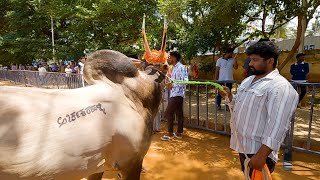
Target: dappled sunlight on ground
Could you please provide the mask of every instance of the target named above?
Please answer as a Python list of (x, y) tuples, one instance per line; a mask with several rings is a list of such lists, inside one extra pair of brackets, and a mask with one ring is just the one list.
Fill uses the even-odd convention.
[[(229, 148), (229, 137), (215, 134), (207, 132), (190, 129), (185, 129), (185, 133), (182, 140), (162, 141), (159, 139), (165, 132), (157, 133), (153, 138), (152, 144), (144, 160), (144, 165), (146, 172), (142, 174), (142, 179), (147, 180), (152, 179), (167, 180), (176, 180), (223, 179), (227, 180), (240, 179), (244, 179), (241, 171), (237, 153), (233, 151)], [(312, 155), (298, 152), (294, 152), (293, 158), (294, 160), (294, 166), (292, 172), (283, 171), (282, 162), (283, 157), (281, 151), (280, 156), (280, 161), (277, 163), (275, 172), (272, 175), (274, 179), (291, 179), (295, 180), (306, 179), (320, 179), (320, 156)], [(161, 129), (165, 129), (163, 125)]]

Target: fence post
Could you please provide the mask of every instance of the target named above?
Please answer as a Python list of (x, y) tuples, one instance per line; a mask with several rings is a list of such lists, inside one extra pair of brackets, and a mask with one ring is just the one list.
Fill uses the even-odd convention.
[(210, 128), (208, 126), (209, 117), (209, 113), (208, 110), (209, 112), (208, 103), (208, 85), (206, 85), (206, 129)]
[[(295, 113), (294, 113), (291, 119), (291, 125), (287, 133), (285, 140), (284, 158), (283, 169), (286, 171), (292, 171), (292, 153), (293, 147), (294, 129), (295, 117)], [(293, 87), (297, 90), (298, 89), (298, 85), (296, 83), (292, 83)]]
[(314, 107), (315, 93), (315, 86), (312, 86), (312, 93), (311, 104), (310, 115), (309, 124), (308, 133), (307, 146), (307, 150), (310, 150), (311, 142), (311, 132), (312, 128), (313, 112)]
[(285, 140), (284, 158), (283, 169), (286, 171), (292, 171), (292, 157), (293, 143), (294, 131), (295, 113), (294, 113), (292, 118), (291, 119), (291, 126), (288, 131)]
[(191, 96), (192, 96), (191, 92), (192, 94), (191, 89), (191, 84), (188, 85), (189, 91), (189, 124), (191, 124), (191, 115), (192, 111), (191, 113), (191, 106), (192, 108), (191, 103)]
[(196, 85), (196, 99), (197, 107), (196, 111), (197, 119), (197, 125), (198, 127), (200, 123), (199, 112), (200, 109), (198, 108), (200, 108), (199, 103), (199, 85)]

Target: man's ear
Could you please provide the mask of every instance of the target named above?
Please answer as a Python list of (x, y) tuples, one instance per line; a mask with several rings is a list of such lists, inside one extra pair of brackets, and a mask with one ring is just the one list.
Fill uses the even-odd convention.
[(270, 58), (269, 60), (271, 61), (268, 61), (268, 65), (269, 64), (273, 66), (274, 62), (274, 58)]

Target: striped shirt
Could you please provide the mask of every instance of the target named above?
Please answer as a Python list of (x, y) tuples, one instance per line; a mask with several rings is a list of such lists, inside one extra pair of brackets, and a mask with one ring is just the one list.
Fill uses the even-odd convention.
[[(177, 80), (181, 80), (188, 81), (188, 76), (187, 71), (185, 66), (179, 62), (177, 62), (175, 66), (173, 66), (171, 77), (172, 79)], [(179, 84), (173, 83), (172, 86), (172, 88), (170, 92), (170, 97), (175, 97), (179, 96), (184, 97), (185, 95), (185, 91), (186, 85), (184, 84)]]
[(247, 78), (243, 81), (237, 91), (237, 93), (229, 104), (230, 107), (233, 112), (230, 123), (231, 129), (231, 133), (230, 148), (238, 152), (248, 154), (256, 154), (257, 152), (263, 144), (273, 150), (269, 157), (277, 163), (279, 149), (285, 137), (287, 131), (290, 127), (291, 119), (298, 103), (298, 95), (296, 91), (288, 81), (284, 77), (280, 75), (278, 70), (276, 69), (266, 76), (253, 83), (252, 82), (255, 77), (254, 75)]

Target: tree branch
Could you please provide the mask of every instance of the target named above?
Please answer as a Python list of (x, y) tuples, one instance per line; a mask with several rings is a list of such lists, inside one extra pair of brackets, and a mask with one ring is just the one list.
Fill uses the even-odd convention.
[(255, 20), (262, 20), (262, 18), (259, 18), (259, 14), (262, 12), (261, 9), (260, 10), (255, 13), (255, 14), (251, 16), (247, 14), (243, 14), (247, 17), (248, 17), (248, 20), (244, 23), (248, 23), (251, 22)]
[(272, 35), (275, 31), (276, 30), (286, 24), (290, 21), (296, 17), (297, 16), (295, 16), (291, 18), (282, 23), (270, 30), (269, 35)]
[(265, 6), (263, 6), (263, 11), (262, 26), (262, 33), (265, 39), (266, 37), (267, 39), (267, 33), (265, 31), (265, 26), (266, 22), (267, 14)]

